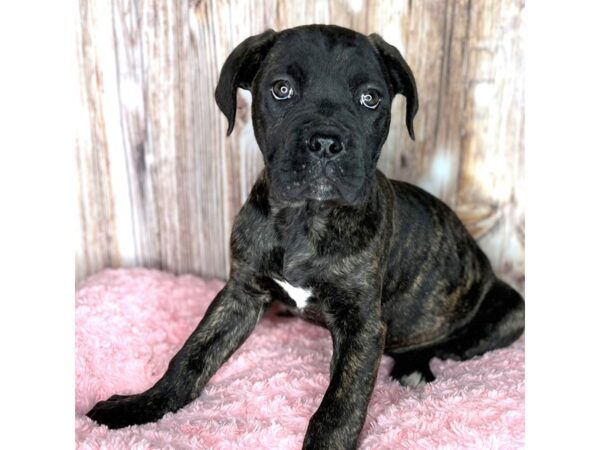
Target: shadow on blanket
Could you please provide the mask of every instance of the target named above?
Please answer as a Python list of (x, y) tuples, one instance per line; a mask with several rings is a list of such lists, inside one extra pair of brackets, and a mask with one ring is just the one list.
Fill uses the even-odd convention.
[[(318, 406), (327, 386), (332, 345), (328, 331), (295, 318), (279, 317), (271, 313), (264, 317), (249, 339), (214, 376), (198, 399), (175, 414), (168, 414), (159, 422), (114, 431), (98, 426), (84, 415), (96, 402), (113, 394), (137, 393), (151, 386), (165, 371), (169, 361), (195, 327), (223, 283), (144, 269), (104, 270), (78, 286), (76, 297), (76, 440), (77, 448), (133, 448), (300, 449), (309, 418)], [(359, 449), (426, 449), (445, 448), (510, 449), (524, 447), (524, 341), (523, 337), (510, 347), (464, 362), (433, 360), (432, 369), (437, 378), (434, 383), (418, 388), (403, 387), (389, 377), (392, 359), (384, 356), (359, 444)]]

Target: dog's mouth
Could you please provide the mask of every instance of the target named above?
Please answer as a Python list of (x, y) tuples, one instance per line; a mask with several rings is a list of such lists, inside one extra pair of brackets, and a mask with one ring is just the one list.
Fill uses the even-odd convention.
[(356, 196), (356, 191), (360, 188), (358, 180), (353, 177), (348, 177), (342, 165), (335, 161), (317, 161), (308, 167), (300, 192), (300, 195), (309, 200), (326, 201), (337, 201), (350, 203), (354, 201)]
[(335, 200), (343, 196), (340, 190), (334, 181), (325, 176), (321, 176), (316, 179), (306, 184), (302, 194), (308, 199), (320, 201), (324, 201)]

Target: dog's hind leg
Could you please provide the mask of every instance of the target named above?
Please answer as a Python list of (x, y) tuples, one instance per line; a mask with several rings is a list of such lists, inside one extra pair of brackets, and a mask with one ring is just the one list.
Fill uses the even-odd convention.
[(466, 360), (482, 354), (488, 351), (508, 346), (522, 335), (524, 328), (524, 301), (520, 294), (501, 280), (497, 280), (487, 294), (475, 316), (467, 325), (451, 335), (447, 340), (432, 346), (400, 353), (385, 352), (394, 359), (395, 363), (390, 375), (404, 386), (418, 386), (436, 379), (430, 369), (429, 362), (434, 357), (445, 359)]
[(525, 305), (522, 297), (518, 292), (501, 280), (496, 281), (482, 302), (479, 309), (474, 317), (466, 326), (454, 333), (450, 339), (438, 347), (433, 355), (443, 359), (449, 359), (466, 360), (482, 354), (488, 351), (508, 346), (521, 336), (524, 330)]

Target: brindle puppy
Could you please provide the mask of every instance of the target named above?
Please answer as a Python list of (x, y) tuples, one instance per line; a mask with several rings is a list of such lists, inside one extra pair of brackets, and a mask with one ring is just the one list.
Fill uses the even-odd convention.
[(245, 40), (235, 49), (224, 64), (216, 91), (217, 104), (229, 120), (229, 134), (235, 125), (236, 88), (250, 89), (253, 95), (252, 114), (254, 130), (266, 166), (234, 223), (231, 239), (232, 264), (230, 278), (182, 349), (174, 356), (164, 376), (153, 387), (138, 395), (114, 396), (97, 404), (87, 416), (114, 429), (158, 420), (167, 412), (176, 411), (198, 397), (215, 370), (240, 346), (275, 299), (283, 302), (297, 315), (328, 327), (334, 340), (329, 385), (320, 406), (309, 422), (303, 448), (344, 449), (355, 447), (363, 424), (382, 354), (390, 355), (396, 361), (391, 375), (407, 386), (434, 380), (428, 364), (432, 357), (465, 359), (511, 344), (524, 330), (524, 303), (520, 294), (495, 277), (488, 260), (456, 216), (444, 203), (414, 185), (388, 179), (375, 167), (389, 129), (392, 99), (399, 93), (406, 97), (406, 122), (410, 136), (414, 139), (413, 120), (419, 105), (414, 75), (397, 49), (375, 34), (368, 36), (335, 26), (305, 26), (278, 32), (270, 30)]

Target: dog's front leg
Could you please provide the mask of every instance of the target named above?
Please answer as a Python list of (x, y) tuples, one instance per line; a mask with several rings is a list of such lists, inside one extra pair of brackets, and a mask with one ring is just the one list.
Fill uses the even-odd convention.
[(120, 428), (130, 425), (141, 424), (158, 420), (166, 413), (178, 410), (199, 396), (206, 383), (215, 372), (244, 341), (254, 328), (268, 305), (268, 297), (254, 292), (241, 282), (230, 279), (210, 305), (204, 317), (178, 353), (172, 359), (164, 376), (151, 388), (140, 394), (125, 396), (116, 395), (95, 405), (86, 415), (92, 419), (111, 428)]
[(355, 447), (366, 416), (367, 408), (373, 389), (384, 345), (385, 335), (385, 326), (376, 313), (350, 312), (354, 308), (350, 308), (341, 314), (330, 314), (333, 322), (330, 327), (333, 340), (333, 355), (330, 384), (318, 409), (310, 420), (303, 446), (304, 449), (351, 449)]

